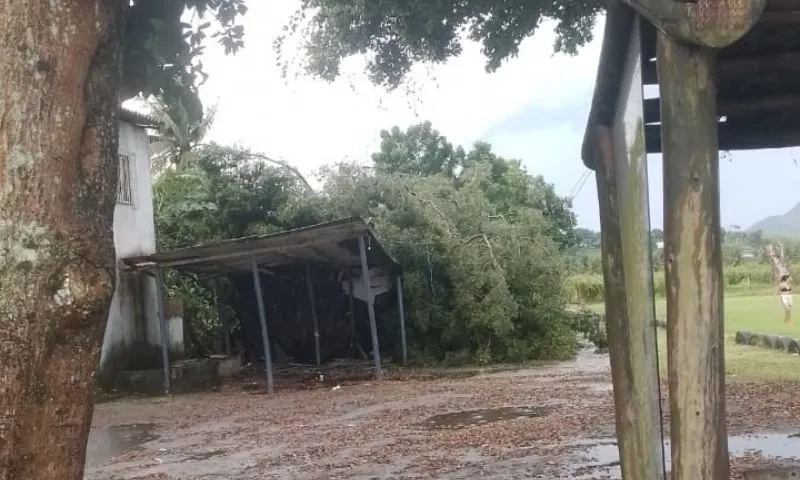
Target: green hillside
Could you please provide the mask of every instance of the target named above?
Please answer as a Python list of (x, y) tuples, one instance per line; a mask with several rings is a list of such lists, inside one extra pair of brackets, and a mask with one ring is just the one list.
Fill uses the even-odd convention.
[(800, 202), (790, 210), (782, 215), (769, 216), (753, 224), (748, 230), (753, 231), (761, 230), (764, 236), (773, 237), (777, 236), (786, 237), (793, 237), (800, 238)]

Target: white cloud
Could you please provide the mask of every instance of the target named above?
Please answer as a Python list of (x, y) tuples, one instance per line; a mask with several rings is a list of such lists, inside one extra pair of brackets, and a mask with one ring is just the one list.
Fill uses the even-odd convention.
[(261, 152), (288, 160), (305, 172), (309, 172), (324, 164), (346, 158), (365, 159), (376, 146), (379, 130), (396, 125), (405, 126), (418, 121), (429, 120), (455, 143), (471, 144), (494, 124), (531, 105), (552, 109), (576, 101), (576, 93), (592, 86), (599, 48), (598, 42), (585, 48), (578, 57), (552, 56), (553, 37), (550, 25), (544, 25), (535, 37), (523, 42), (520, 55), (492, 75), (484, 72), (485, 61), (477, 44), (467, 44), (464, 54), (444, 65), (430, 68), (431, 77), (425, 68), (416, 69), (412, 78), (419, 86), (413, 99), (399, 92), (388, 94), (369, 84), (363, 73), (363, 61), (356, 58), (346, 63), (344, 78), (332, 84), (301, 77), (287, 81), (280, 77), (272, 42), (298, 3), (294, 1), (253, 3), (245, 19), (246, 47), (238, 56), (227, 57), (212, 49), (204, 60), (210, 79), (201, 92), (206, 104), (219, 101), (218, 116), (210, 138), (221, 142), (242, 144)]

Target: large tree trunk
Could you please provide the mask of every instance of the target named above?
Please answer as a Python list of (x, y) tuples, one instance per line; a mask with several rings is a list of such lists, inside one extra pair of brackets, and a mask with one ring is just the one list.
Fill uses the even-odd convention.
[(125, 2), (118, 0), (0, 0), (0, 225), (0, 480), (81, 480), (83, 473), (85, 453), (92, 412), (92, 382), (113, 287), (114, 269), (112, 222), (116, 191), (118, 129), (117, 90), (120, 74), (120, 28)]

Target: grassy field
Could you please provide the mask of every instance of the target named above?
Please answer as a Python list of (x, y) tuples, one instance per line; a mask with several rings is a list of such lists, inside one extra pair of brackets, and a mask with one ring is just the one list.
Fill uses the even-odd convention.
[[(757, 296), (727, 296), (724, 305), (726, 342), (726, 370), (731, 380), (742, 379), (746, 380), (759, 379), (774, 381), (791, 380), (800, 382), (800, 356), (753, 347), (735, 345), (734, 339), (735, 333), (740, 330), (788, 336), (800, 340), (800, 311), (796, 311), (792, 326), (786, 326), (783, 321), (783, 314), (777, 297), (769, 295)], [(659, 353), (662, 375), (666, 375), (666, 333), (659, 331)], [(659, 318), (666, 318), (666, 303), (664, 299), (656, 299), (656, 313)], [(592, 310), (603, 312), (603, 304), (591, 305)]]

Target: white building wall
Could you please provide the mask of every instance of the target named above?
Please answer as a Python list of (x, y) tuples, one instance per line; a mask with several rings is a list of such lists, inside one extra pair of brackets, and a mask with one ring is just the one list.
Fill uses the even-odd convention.
[(117, 284), (111, 303), (101, 354), (100, 367), (102, 371), (133, 368), (157, 367), (160, 363), (160, 334), (155, 296), (155, 282), (152, 277), (144, 274), (120, 273), (121, 258), (156, 253), (155, 230), (152, 194), (149, 166), (149, 143), (146, 129), (122, 122), (119, 128), (119, 154), (128, 156), (130, 163), (132, 201), (130, 205), (117, 203), (114, 213), (113, 232), (117, 263)]

